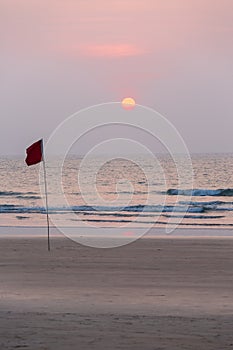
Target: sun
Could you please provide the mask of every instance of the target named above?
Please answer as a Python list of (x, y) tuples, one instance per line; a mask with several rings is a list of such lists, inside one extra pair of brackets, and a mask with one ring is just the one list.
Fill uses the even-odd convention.
[(135, 100), (134, 99), (130, 97), (127, 97), (123, 99), (121, 103), (123, 108), (127, 110), (130, 110), (134, 108), (136, 104)]

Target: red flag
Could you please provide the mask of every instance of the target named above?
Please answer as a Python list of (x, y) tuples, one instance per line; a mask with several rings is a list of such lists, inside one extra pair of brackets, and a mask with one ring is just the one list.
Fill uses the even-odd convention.
[(26, 149), (27, 156), (25, 160), (25, 161), (28, 166), (36, 164), (42, 161), (43, 159), (43, 141), (42, 139), (34, 143)]

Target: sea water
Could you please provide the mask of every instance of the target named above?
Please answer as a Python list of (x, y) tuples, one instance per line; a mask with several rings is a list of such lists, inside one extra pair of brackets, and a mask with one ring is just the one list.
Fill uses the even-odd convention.
[[(91, 160), (83, 171), (84, 179), (81, 186), (79, 180), (79, 174), (82, 168), (82, 158), (73, 156), (66, 160), (63, 167), (61, 180), (64, 197), (56, 201), (56, 189), (48, 188), (49, 215), (59, 217), (63, 226), (76, 225), (80, 227), (87, 224), (93, 227), (120, 227), (129, 223), (135, 227), (163, 227), (168, 224), (192, 228), (231, 228), (233, 224), (233, 154), (193, 154), (192, 158), (193, 170), (193, 184), (183, 182), (181, 187), (179, 183), (175, 165), (171, 158), (166, 155), (157, 155), (155, 160), (146, 156), (131, 156), (123, 158), (112, 157), (112, 160), (104, 160), (104, 156)], [(44, 199), (43, 180), (39, 178), (39, 164), (27, 167), (23, 159), (15, 158), (0, 159), (0, 226), (46, 226), (46, 213)], [(51, 176), (51, 169), (55, 174), (60, 170), (56, 168), (56, 163), (46, 163), (48, 172), (47, 176)], [(74, 213), (71, 219), (69, 212)], [(97, 172), (98, 164), (102, 164)]]

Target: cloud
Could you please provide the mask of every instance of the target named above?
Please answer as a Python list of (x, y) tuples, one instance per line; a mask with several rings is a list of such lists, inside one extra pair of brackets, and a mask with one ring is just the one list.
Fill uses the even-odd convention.
[(86, 55), (84, 56), (99, 57), (118, 57), (137, 56), (142, 55), (146, 53), (146, 51), (134, 45), (128, 44), (105, 44), (103, 45), (87, 45), (83, 46), (80, 48), (81, 54)]

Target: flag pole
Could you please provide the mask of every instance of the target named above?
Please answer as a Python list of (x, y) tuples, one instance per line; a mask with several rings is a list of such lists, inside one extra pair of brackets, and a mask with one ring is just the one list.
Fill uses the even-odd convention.
[(48, 206), (48, 193), (47, 189), (46, 172), (45, 159), (44, 155), (43, 138), (42, 141), (42, 155), (44, 178), (45, 195), (46, 205), (46, 209), (47, 225), (48, 241), (48, 251), (50, 251), (50, 227), (49, 223)]

